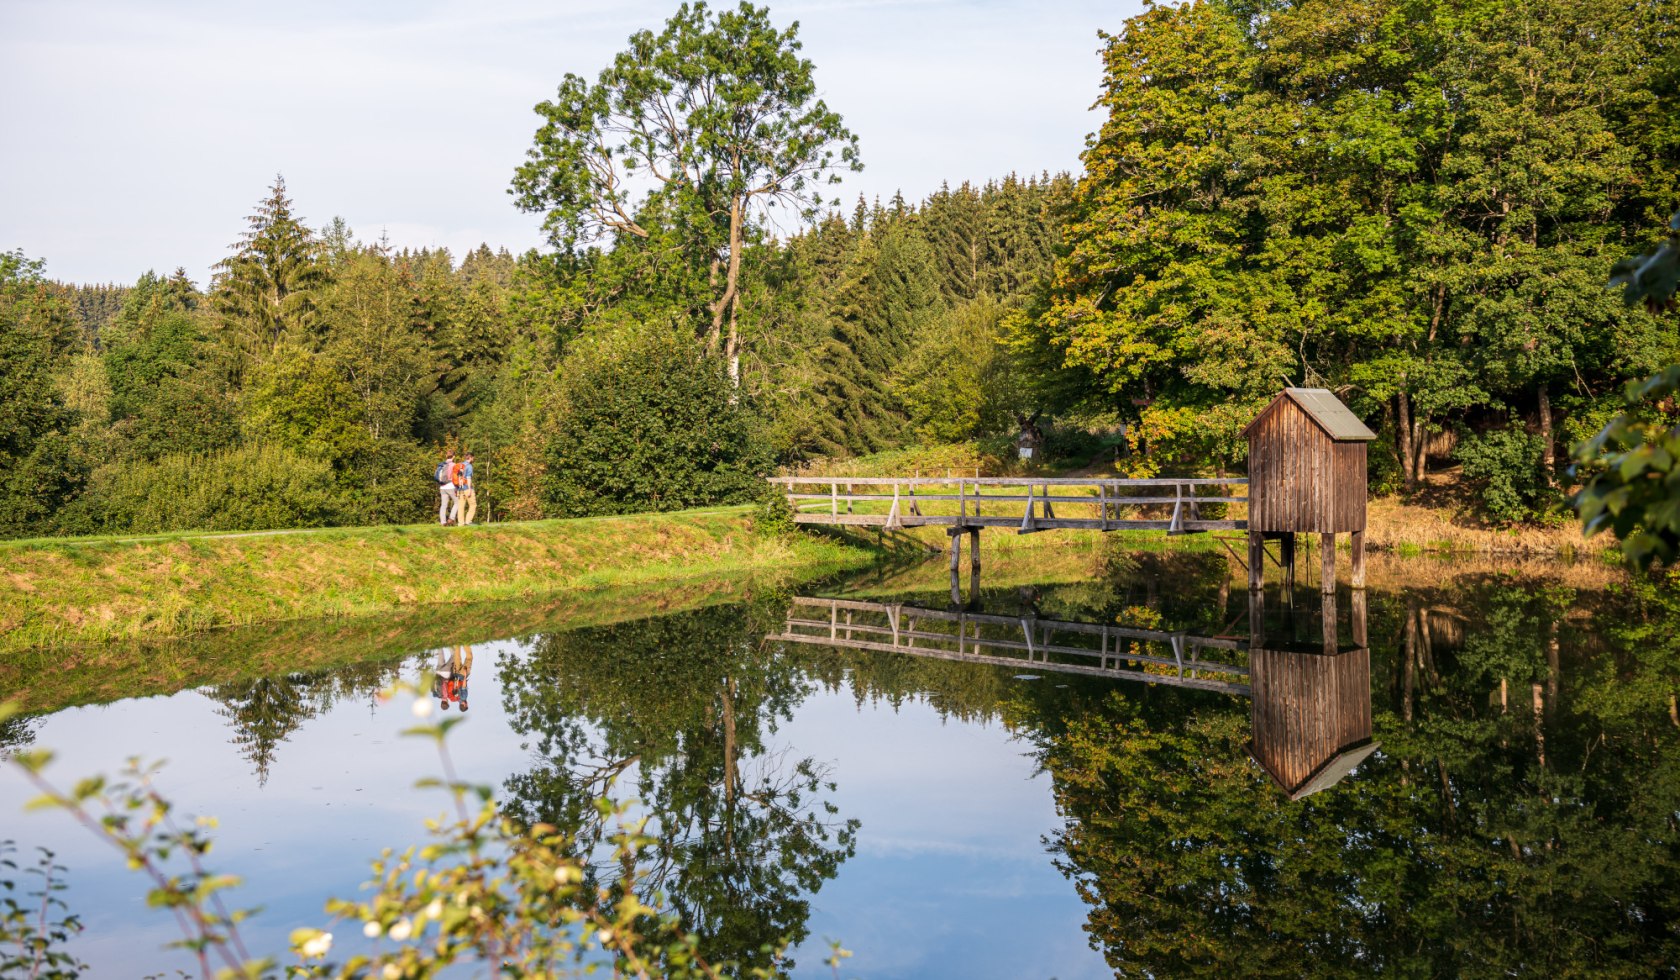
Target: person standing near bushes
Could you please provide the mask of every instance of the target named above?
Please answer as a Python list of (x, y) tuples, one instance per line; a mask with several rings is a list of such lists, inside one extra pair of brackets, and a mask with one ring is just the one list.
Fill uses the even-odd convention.
[(439, 522), (441, 526), (448, 526), (457, 501), (454, 477), (456, 466), (452, 450), (437, 468), (434, 475), (440, 494)]
[(476, 515), (476, 495), (474, 481), (473, 453), (466, 453), (461, 463), (457, 464), (455, 484), (456, 496), (454, 515), (454, 522), (458, 525), (471, 525)]

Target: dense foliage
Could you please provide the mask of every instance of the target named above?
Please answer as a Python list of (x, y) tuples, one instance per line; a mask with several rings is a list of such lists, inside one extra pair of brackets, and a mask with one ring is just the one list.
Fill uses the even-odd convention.
[[(1140, 403), (1138, 433), (1159, 450), (1179, 449), (1235, 459), (1243, 452), (1234, 435), (1258, 405), (1285, 383), (1331, 386), (1378, 429), (1384, 442), (1373, 454), (1410, 488), (1422, 481), (1434, 432), (1519, 427), (1537, 437), (1519, 453), (1502, 453), (1494, 484), (1553, 483), (1557, 444), (1593, 432), (1625, 379), (1647, 373), (1676, 355), (1673, 328), (1621, 303), (1605, 285), (1611, 263), (1625, 252), (1624, 230), (1672, 208), (1676, 171), (1671, 105), (1675, 85), (1674, 6), (1670, 0), (1635, 3), (1424, 0), (1246, 3), (1203, 1), (1150, 8), (1108, 39), (1105, 57), (1107, 122), (1089, 147), (1067, 234), (1067, 250), (1022, 340), (1056, 350), (1059, 366), (1092, 376), (1069, 395), (1123, 415)], [(1536, 503), (1502, 504), (1502, 516), (1526, 516)]]
[[(837, 173), (860, 167), (859, 140), (822, 99), (795, 25), (779, 26), (764, 8), (683, 5), (661, 30), (639, 31), (593, 81), (569, 73), (539, 114), (531, 149), (509, 188), (517, 206), (542, 216), (551, 251), (400, 251), (358, 240), (342, 221), (309, 225), (277, 179), (208, 285), (149, 273), (130, 286), (53, 284), (19, 252), (0, 262), (0, 474), (12, 496), (0, 535), (122, 529), (126, 514), (181, 512), (146, 527), (207, 520), (172, 505), (166, 458), (205, 468), (281, 451), (327, 466), (323, 505), (247, 512), (222, 523), (374, 523), (425, 518), (432, 462), (446, 446), (475, 451), (481, 513), (492, 519), (626, 511), (750, 498), (746, 476), (776, 466), (932, 444), (1062, 436), (1125, 431), (1133, 474), (1241, 465), (1240, 426), (1282, 385), (1330, 386), (1378, 431), (1372, 486), (1416, 490), (1436, 466), (1457, 464), (1499, 522), (1549, 517), (1571, 489), (1556, 457), (1616, 414), (1623, 385), (1680, 358), (1672, 322), (1606, 288), (1614, 260), (1619, 284), (1660, 306), (1672, 285), (1673, 245), (1658, 234), (1679, 189), (1680, 132), (1666, 108), (1680, 92), (1674, 1), (1393, 0), (1202, 1), (1149, 7), (1105, 37), (1101, 129), (1089, 140), (1081, 176), (1016, 177), (839, 209), (822, 195)], [(695, 341), (679, 355), (613, 357), (665, 334)], [(640, 472), (611, 471), (628, 451)]]

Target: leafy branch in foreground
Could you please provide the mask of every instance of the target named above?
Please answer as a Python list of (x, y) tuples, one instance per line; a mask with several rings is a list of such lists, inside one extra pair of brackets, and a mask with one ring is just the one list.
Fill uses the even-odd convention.
[[(644, 832), (646, 818), (631, 819), (626, 804), (595, 801), (603, 821), (617, 820), (617, 832), (608, 837), (619, 874), (609, 884), (587, 886), (586, 854), (573, 836), (545, 823), (527, 827), (503, 816), (489, 788), (459, 781), (445, 743), (454, 718), (410, 728), (405, 734), (432, 739), (439, 753), (444, 778), (422, 780), (418, 786), (445, 789), (454, 813), (427, 822), (431, 841), (398, 853), (388, 848), (373, 862), (372, 897), (362, 901), (330, 899), (325, 907), (337, 920), (356, 922), (375, 948), (332, 963), (333, 933), (320, 929), (296, 929), (289, 939), (298, 962), (281, 967), (274, 959), (249, 956), (237, 929), (255, 910), (227, 910), (220, 895), (241, 879), (209, 872), (200, 860), (210, 852), (213, 820), (201, 819), (183, 828), (153, 782), (159, 767), (130, 760), (118, 781), (85, 778), (66, 793), (50, 784), (43, 774), (52, 757), (47, 751), (16, 752), (9, 757), (43, 793), (30, 806), (61, 808), (124, 854), (130, 866), (152, 880), (148, 904), (171, 909), (185, 938), (171, 945), (192, 951), (204, 978), (419, 978), (439, 976), (458, 964), (483, 964), (494, 976), (581, 976), (609, 966), (615, 976), (663, 978), (774, 977), (783, 949), (768, 968), (737, 969), (734, 964), (708, 962), (698, 953), (697, 940), (642, 887), (643, 851), (654, 842)], [(47, 858), (44, 902), (37, 925), (5, 918), (0, 940), (17, 943), (27, 964), (44, 964), (30, 976), (75, 977), (84, 967), (58, 948), (79, 925), (72, 916), (48, 925), (59, 868)], [(827, 962), (833, 967), (850, 954), (835, 944)], [(430, 701), (420, 700), (415, 711), (429, 716)], [(0, 911), (18, 908), (9, 898), (0, 900)], [(0, 720), (16, 710), (0, 704)]]
[(1626, 395), (1627, 410), (1613, 418), (1598, 434), (1576, 447), (1577, 473), (1591, 473), (1574, 500), (1588, 537), (1608, 529), (1622, 542), (1623, 555), (1640, 568), (1659, 560), (1671, 564), (1680, 552), (1680, 425), (1674, 424), (1673, 397), (1680, 388), (1680, 364), (1645, 380), (1628, 383)]
[(1654, 312), (1673, 308), (1676, 290), (1680, 287), (1680, 213), (1676, 213), (1669, 221), (1670, 234), (1667, 240), (1652, 252), (1622, 260), (1612, 267), (1611, 285), (1623, 285), (1624, 299), (1628, 305), (1643, 303)]
[[(1588, 537), (1610, 528), (1621, 541), (1624, 555), (1642, 569), (1659, 560), (1671, 564), (1680, 552), (1680, 424), (1676, 424), (1675, 396), (1680, 390), (1680, 365), (1674, 365), (1645, 380), (1630, 382), (1625, 389), (1625, 407), (1599, 433), (1575, 448), (1576, 472), (1591, 474), (1574, 500)], [(1612, 269), (1611, 285), (1624, 285), (1624, 300), (1630, 305), (1642, 302), (1653, 310), (1672, 308), (1680, 279), (1680, 212), (1670, 219), (1670, 238), (1654, 252), (1619, 261)]]
[(17, 849), (8, 841), (0, 841), (0, 868), (5, 876), (0, 881), (0, 975), (45, 980), (78, 976), (86, 966), (60, 948), (74, 934), (83, 928), (78, 917), (70, 913), (58, 893), (64, 890), (64, 867), (55, 863), (53, 851), (41, 847), (36, 866), (26, 869), (26, 874), (41, 877), (39, 888), (19, 894), (13, 876), (18, 870), (18, 863), (9, 857)]

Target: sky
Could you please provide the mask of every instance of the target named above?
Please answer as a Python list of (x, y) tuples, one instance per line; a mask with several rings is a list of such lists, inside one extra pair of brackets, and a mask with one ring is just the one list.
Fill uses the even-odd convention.
[[(242, 3), (231, 0), (0, 0), (0, 133), (0, 248), (45, 260), (47, 276), (69, 282), (131, 282), (150, 268), (164, 274), (181, 265), (202, 286), (278, 173), (283, 174), (299, 215), (317, 228), (341, 215), (364, 241), (386, 235), (396, 247), (448, 247), (458, 256), (482, 242), (518, 252), (542, 245), (539, 216), (518, 212), (506, 189), (538, 126), (532, 106), (550, 97), (567, 71), (593, 79), (635, 30), (659, 27), (675, 8), (675, 0), (566, 0)], [(838, 195), (920, 198), (949, 182), (1079, 168), (1079, 154), (1100, 121), (1090, 108), (1100, 92), (1099, 30), (1117, 31), (1142, 1), (1099, 2), (806, 0), (770, 3), (777, 24), (796, 20), (822, 96), (859, 137), (866, 171), (849, 177)]]

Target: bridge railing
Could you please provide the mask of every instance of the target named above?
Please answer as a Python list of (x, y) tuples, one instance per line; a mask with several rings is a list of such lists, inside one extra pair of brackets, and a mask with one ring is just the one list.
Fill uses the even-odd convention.
[(1151, 528), (1182, 532), (1246, 527), (1246, 521), (1209, 513), (1211, 504), (1246, 508), (1246, 478), (1193, 478), (1113, 479), (1007, 477), (861, 477), (805, 476), (771, 477), (770, 482), (782, 485), (797, 523), (898, 527), (936, 525), (961, 527), (1012, 526), (1023, 532), (1056, 528), (1107, 530)]
[(1099, 624), (924, 608), (906, 604), (795, 596), (788, 611), (782, 633), (768, 638), (784, 642), (904, 654), (913, 656), (1206, 689), (1241, 695), (1250, 694), (1247, 665), (1203, 658), (1206, 651), (1221, 651), (1226, 658), (1242, 658), (1247, 652), (1247, 640)]

